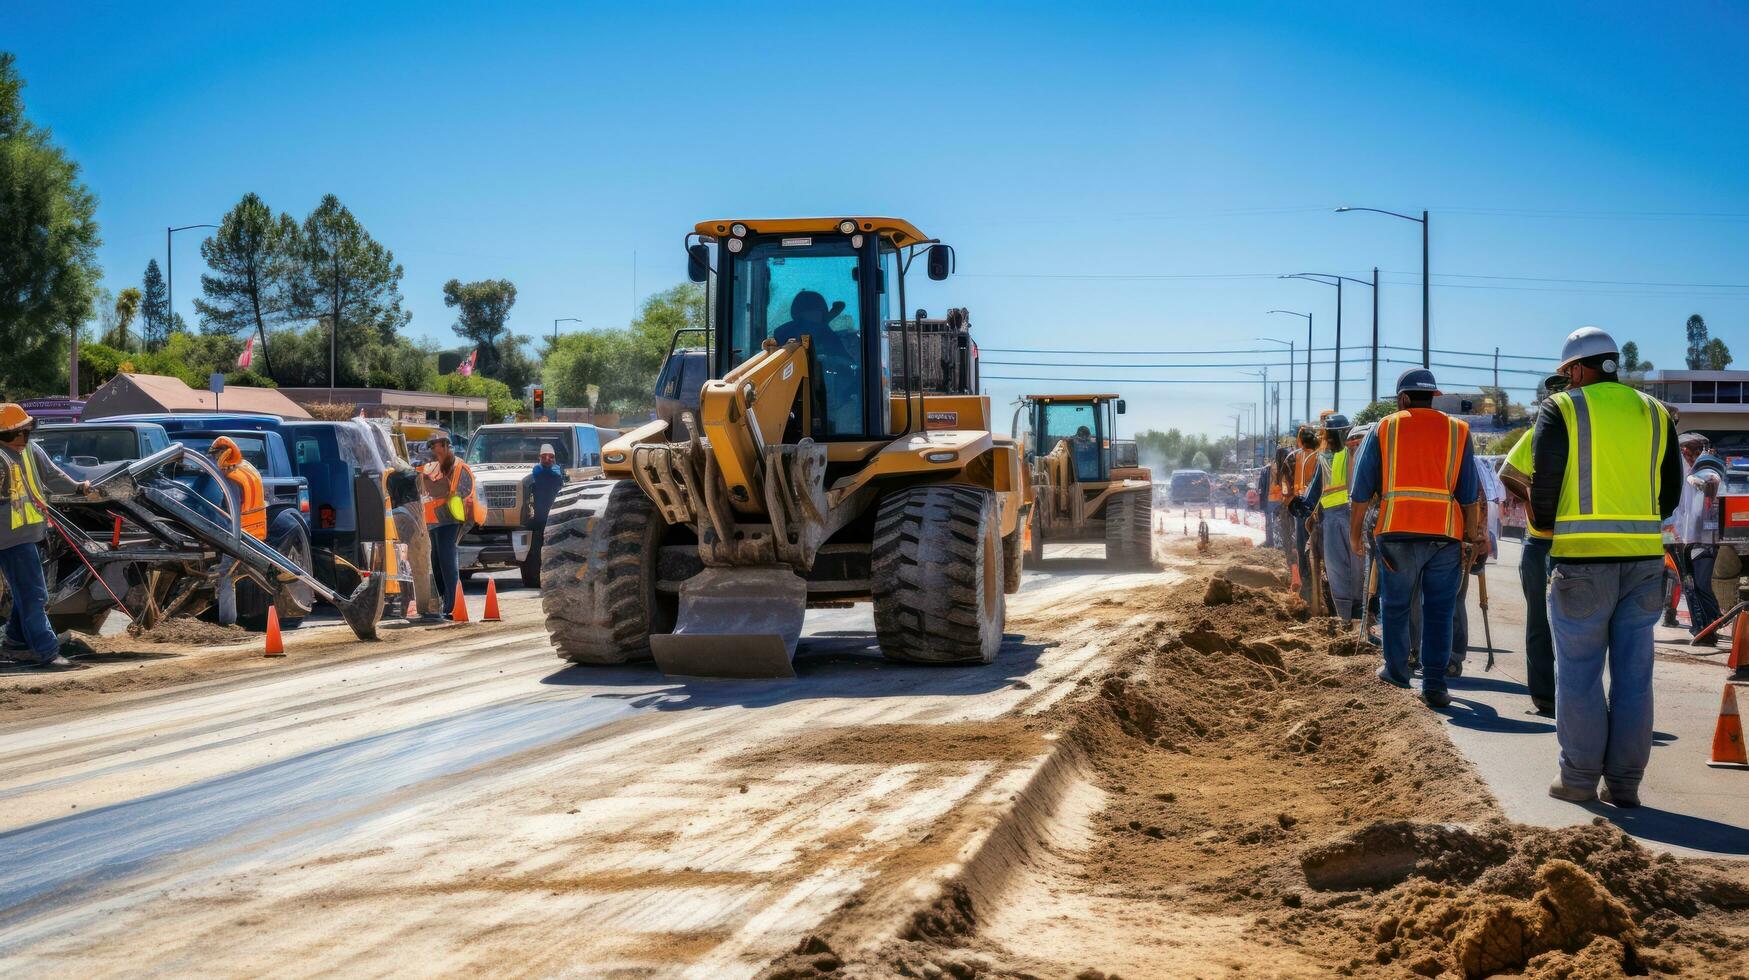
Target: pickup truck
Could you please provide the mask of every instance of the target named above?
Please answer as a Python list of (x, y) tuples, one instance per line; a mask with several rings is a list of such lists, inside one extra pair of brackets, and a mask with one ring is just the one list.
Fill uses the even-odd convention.
[(476, 494), (487, 515), (483, 525), (468, 528), (458, 547), (459, 564), (464, 576), (495, 567), (518, 566), (524, 584), (532, 587), (538, 582), (538, 570), (528, 561), (529, 527), (533, 512), (529, 481), (542, 445), (551, 444), (568, 483), (601, 477), (601, 446), (619, 436), (618, 431), (585, 424), (561, 423), (509, 423), (483, 426), (476, 430), (464, 457), (474, 474)]
[[(280, 433), (220, 428), (177, 429), (173, 437), (160, 422), (102, 419), (74, 424), (52, 424), (39, 427), (34, 438), (51, 458), (77, 479), (93, 479), (121, 465), (149, 457), (176, 442), (203, 454), (218, 436), (229, 436), (262, 476), (267, 507), (268, 545), (307, 571), (313, 569), (307, 481), (294, 470)], [(224, 512), (226, 496), (205, 471), (185, 467), (175, 472), (175, 478), (212, 506), (212, 516), (230, 520)], [(244, 581), (238, 586), (238, 616), (244, 627), (265, 629), (268, 596), (252, 582)], [(293, 629), (309, 614), (313, 597), (307, 587), (297, 583), (281, 593), (278, 610), (282, 626)]]

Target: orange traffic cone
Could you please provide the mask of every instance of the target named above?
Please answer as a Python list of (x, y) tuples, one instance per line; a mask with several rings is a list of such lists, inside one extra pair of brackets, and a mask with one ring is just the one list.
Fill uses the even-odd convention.
[(1749, 757), (1746, 753), (1744, 737), (1734, 685), (1727, 683), (1725, 687), (1708, 766), (1718, 768), (1749, 769)]
[(1733, 624), (1731, 648), (1727, 666), (1732, 672), (1730, 680), (1749, 681), (1749, 610), (1739, 614)]
[(265, 638), (264, 657), (271, 658), (284, 657), (285, 654), (277, 610), (273, 605), (268, 606), (267, 627)]
[(469, 615), (465, 597), (465, 589), (461, 582), (457, 582), (455, 602), (452, 611), (452, 621), (460, 623), (469, 622)]
[(481, 622), (497, 622), (501, 620), (495, 579), (488, 578), (484, 609)]

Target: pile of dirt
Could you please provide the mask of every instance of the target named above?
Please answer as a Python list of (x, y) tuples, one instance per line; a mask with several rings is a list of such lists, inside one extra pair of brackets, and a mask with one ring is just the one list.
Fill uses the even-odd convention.
[[(1278, 570), (1265, 557), (1168, 585), (1131, 591), (1102, 619), (1128, 625), (1107, 643), (1108, 664), (1047, 720), (1102, 800), (1072, 852), (1046, 846), (1012, 847), (1000, 873), (965, 873), (886, 941), (824, 931), (770, 967), (766, 977), (1325, 975), (1587, 978), (1660, 971), (1712, 977), (1749, 975), (1749, 922), (1737, 923), (1731, 910), (1749, 898), (1749, 873), (1721, 879), (1695, 864), (1652, 855), (1610, 824), (1551, 830), (1509, 824), (1475, 773), (1412, 694), (1382, 685), (1374, 677), (1373, 649), (1326, 620), (1312, 620), (1296, 596), (1247, 584), (1248, 569)], [(1039, 819), (1023, 800), (1014, 819)], [(1043, 842), (1044, 832), (1013, 836)]]
[(194, 618), (178, 617), (163, 620), (149, 629), (142, 629), (137, 623), (128, 625), (126, 632), (127, 636), (138, 642), (165, 644), (211, 646), (243, 642), (250, 638), (250, 634), (243, 627), (235, 625), (226, 626)]

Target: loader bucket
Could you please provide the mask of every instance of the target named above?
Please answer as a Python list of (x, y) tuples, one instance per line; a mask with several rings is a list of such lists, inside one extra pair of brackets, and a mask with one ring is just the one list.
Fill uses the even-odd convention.
[(382, 610), (385, 577), (380, 574), (364, 574), (360, 583), (349, 597), (336, 597), (333, 601), (346, 623), (360, 640), (377, 640), (377, 626)]
[(665, 674), (684, 677), (745, 679), (794, 677), (793, 659), (806, 611), (806, 582), (786, 566), (709, 567), (681, 584), (677, 626), (671, 634), (650, 636), (653, 660)]

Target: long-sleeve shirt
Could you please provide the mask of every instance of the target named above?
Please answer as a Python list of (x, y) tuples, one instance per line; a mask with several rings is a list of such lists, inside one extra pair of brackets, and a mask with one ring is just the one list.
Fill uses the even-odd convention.
[[(0, 550), (23, 544), (40, 542), (46, 538), (47, 522), (25, 523), (16, 529), (12, 528), (12, 469), (15, 464), (19, 466), (21, 477), (23, 462), (17, 450), (0, 447)], [(72, 494), (78, 490), (79, 483), (60, 469), (36, 443), (28, 443), (28, 450), (41, 490), (45, 495)]]
[[(1533, 468), (1531, 484), (1530, 519), (1537, 527), (1554, 529), (1569, 451), (1569, 443), (1565, 423), (1553, 399), (1544, 403), (1537, 416), (1533, 439)], [(1668, 422), (1663, 442), (1666, 448), (1659, 479), (1658, 509), (1661, 518), (1668, 518), (1680, 504), (1683, 470), (1674, 422)], [(1616, 557), (1554, 558), (1557, 562), (1593, 563), (1639, 561), (1641, 557)]]
[(566, 481), (565, 473), (562, 467), (556, 463), (549, 465), (537, 465), (526, 479), (532, 506), (532, 520), (535, 525), (542, 526), (546, 523), (553, 503)]
[[(1379, 494), (1383, 480), (1382, 456), (1375, 428), (1362, 444), (1349, 477), (1350, 503), (1365, 503)], [(1454, 497), (1459, 506), (1473, 504), (1480, 499), (1481, 482), (1471, 440), (1465, 439), (1461, 448), (1462, 455)], [(1385, 539), (1431, 537), (1426, 535), (1401, 532), (1379, 535)]]

